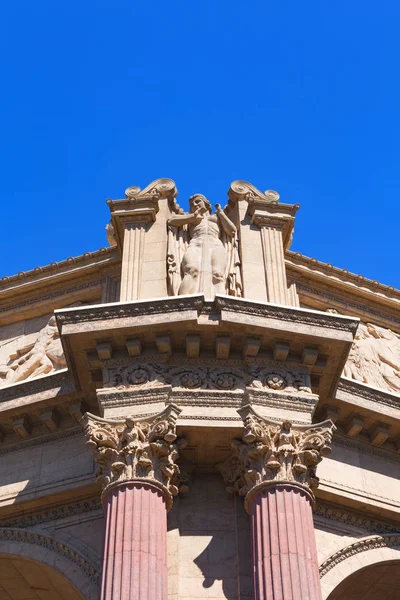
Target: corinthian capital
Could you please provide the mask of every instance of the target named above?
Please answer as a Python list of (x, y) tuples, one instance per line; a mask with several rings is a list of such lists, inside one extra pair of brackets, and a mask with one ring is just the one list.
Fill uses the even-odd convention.
[(179, 456), (178, 450), (186, 445), (183, 439), (177, 441), (176, 428), (176, 421), (181, 410), (171, 403), (164, 411), (152, 417), (137, 419), (111, 420), (98, 417), (87, 412), (83, 418), (87, 442), (87, 447), (93, 450), (97, 467), (97, 480), (103, 487), (102, 499), (113, 486), (123, 482), (140, 481), (151, 484), (161, 489), (165, 496), (168, 511), (172, 506), (173, 497), (179, 493), (180, 471), (176, 462)]
[(291, 483), (306, 489), (313, 496), (312, 489), (317, 487), (319, 481), (316, 475), (316, 467), (323, 457), (331, 452), (330, 446), (335, 428), (334, 424), (329, 420), (314, 425), (293, 425), (288, 421), (281, 422), (264, 418), (257, 414), (249, 404), (238, 411), (242, 417), (244, 424), (244, 430), (241, 440), (234, 440), (232, 444), (233, 452), (232, 456), (223, 463), (217, 465), (222, 474), (230, 492), (236, 492), (245, 497), (245, 508), (249, 511), (252, 498), (256, 492), (264, 487), (278, 483)]

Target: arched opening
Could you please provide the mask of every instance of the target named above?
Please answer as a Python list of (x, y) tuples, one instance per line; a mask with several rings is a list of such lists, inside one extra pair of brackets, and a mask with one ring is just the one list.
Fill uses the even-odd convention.
[(85, 600), (82, 596), (64, 575), (45, 564), (29, 559), (14, 555), (6, 555), (2, 554), (0, 557), (0, 596), (1, 600), (16, 600), (20, 599), (33, 600)]
[(400, 561), (395, 560), (371, 565), (358, 570), (344, 579), (330, 594), (326, 600), (398, 600), (400, 587)]

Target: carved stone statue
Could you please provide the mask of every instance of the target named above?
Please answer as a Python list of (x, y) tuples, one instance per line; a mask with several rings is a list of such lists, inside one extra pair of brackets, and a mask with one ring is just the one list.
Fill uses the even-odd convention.
[(237, 228), (220, 205), (216, 204), (216, 213), (211, 215), (212, 207), (206, 197), (200, 194), (196, 194), (189, 199), (190, 213), (185, 213), (175, 203), (172, 208), (176, 214), (169, 219), (168, 244), (168, 286), (170, 295), (180, 295), (200, 293), (204, 293), (207, 298), (213, 298), (218, 293), (241, 296), (241, 288), (240, 265), (236, 238), (237, 234)]
[(351, 378), (376, 387), (385, 389), (396, 393), (400, 393), (400, 336), (389, 329), (384, 328), (370, 323), (360, 323), (357, 332), (356, 337), (343, 373), (345, 377)]
[(52, 316), (45, 327), (40, 331), (36, 340), (32, 348), (26, 351), (22, 350), (22, 355), (12, 359), (6, 364), (0, 365), (0, 387), (6, 385), (49, 373), (55, 370), (66, 366), (66, 363), (56, 323), (55, 317)]

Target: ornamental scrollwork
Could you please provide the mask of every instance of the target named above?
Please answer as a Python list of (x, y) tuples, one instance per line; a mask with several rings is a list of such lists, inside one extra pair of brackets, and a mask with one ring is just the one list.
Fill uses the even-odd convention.
[(120, 390), (124, 390), (129, 388), (144, 389), (168, 385), (178, 389), (195, 390), (219, 390), (223, 391), (244, 390), (247, 386), (266, 391), (270, 390), (288, 393), (301, 392), (305, 394), (312, 394), (309, 372), (301, 366), (288, 365), (283, 368), (276, 360), (262, 365), (258, 364), (238, 366), (227, 363), (226, 365), (214, 366), (206, 361), (200, 366), (189, 363), (177, 365), (173, 362), (139, 361), (135, 360), (118, 366), (105, 367), (104, 388), (114, 387)]
[(323, 457), (330, 453), (330, 446), (335, 428), (334, 424), (329, 420), (313, 425), (294, 425), (289, 421), (280, 422), (264, 418), (257, 414), (251, 406), (247, 405), (238, 411), (243, 420), (244, 428), (241, 439), (232, 441), (232, 455), (223, 463), (217, 465), (224, 478), (228, 491), (245, 497), (245, 506), (248, 511), (254, 493), (266, 486), (277, 482), (297, 484), (311, 491), (318, 486), (319, 481), (316, 472), (316, 467)]
[(164, 492), (168, 510), (172, 507), (173, 497), (178, 494), (180, 483), (180, 472), (177, 462), (179, 455), (179, 449), (185, 447), (185, 440), (177, 439), (176, 428), (176, 421), (181, 410), (171, 403), (164, 411), (153, 417), (148, 417), (141, 419), (108, 420), (86, 413), (83, 419), (84, 423), (87, 445), (94, 453), (95, 462), (97, 466), (97, 480), (103, 488), (102, 499), (107, 494), (111, 487), (122, 482), (137, 481), (142, 481), (153, 484)]

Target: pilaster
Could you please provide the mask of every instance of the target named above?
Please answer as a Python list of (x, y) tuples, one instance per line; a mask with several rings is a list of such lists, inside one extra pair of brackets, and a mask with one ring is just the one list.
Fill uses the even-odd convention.
[(295, 215), (299, 206), (279, 203), (279, 194), (272, 190), (267, 190), (264, 194), (247, 182), (241, 181), (236, 181), (231, 184), (228, 194), (231, 204), (239, 203), (240, 223), (240, 239), (243, 268), (244, 297), (286, 305), (297, 305), (294, 289), (289, 292), (284, 257), (284, 251), (290, 246)]
[(142, 298), (167, 296), (165, 273), (166, 269), (167, 239), (166, 223), (168, 215), (168, 199), (173, 198), (177, 193), (175, 183), (168, 179), (160, 179), (153, 182), (143, 190), (135, 186), (128, 187), (125, 193), (127, 198), (120, 200), (107, 200), (111, 213), (111, 226), (116, 243), (122, 254), (120, 302), (129, 301)]

